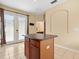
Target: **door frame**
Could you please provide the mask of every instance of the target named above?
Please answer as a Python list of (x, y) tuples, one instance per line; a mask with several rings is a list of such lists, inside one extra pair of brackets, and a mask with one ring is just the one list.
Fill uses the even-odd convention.
[(0, 12), (1, 24), (1, 45), (2, 45), (6, 44), (5, 35), (5, 31), (4, 20), (4, 9), (0, 8)]

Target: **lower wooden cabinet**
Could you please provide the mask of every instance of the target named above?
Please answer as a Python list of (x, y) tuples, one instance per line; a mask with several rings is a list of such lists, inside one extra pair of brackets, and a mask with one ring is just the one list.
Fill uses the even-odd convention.
[(30, 47), (30, 59), (40, 59), (40, 52), (39, 48), (32, 45)]
[(29, 47), (26, 47), (26, 51), (25, 54), (27, 59), (29, 59), (30, 55), (29, 57)]
[[(27, 59), (54, 59), (54, 38), (42, 39), (40, 40), (39, 38), (38, 40), (36, 39), (28, 38), (30, 39), (25, 39), (25, 55)], [(36, 36), (32, 37), (34, 38)], [(47, 37), (46, 36), (46, 38), (47, 38)]]
[(40, 59), (54, 59), (54, 43), (53, 39), (49, 39), (47, 40), (41, 41), (40, 44)]
[(29, 47), (30, 43), (29, 45), (29, 39), (28, 38), (24, 38), (26, 39), (24, 43), (24, 47), (25, 45), (24, 49), (25, 55), (27, 59), (29, 59), (29, 53), (30, 49), (29, 51), (30, 45)]

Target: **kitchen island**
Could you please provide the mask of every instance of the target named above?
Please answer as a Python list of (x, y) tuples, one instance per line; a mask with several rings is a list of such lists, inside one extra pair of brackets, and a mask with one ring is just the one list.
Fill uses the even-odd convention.
[(24, 47), (25, 45), (25, 50), (24, 50), (26, 58), (29, 59), (54, 59), (54, 38), (58, 36), (56, 35), (49, 35), (45, 34), (47, 35), (41, 34), (29, 34), (31, 35), (27, 35), (25, 36), (25, 40)]

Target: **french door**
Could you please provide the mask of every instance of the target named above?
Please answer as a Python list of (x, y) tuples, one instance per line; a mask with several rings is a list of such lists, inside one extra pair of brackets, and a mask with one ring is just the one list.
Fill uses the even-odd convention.
[(22, 15), (18, 15), (18, 22), (19, 28), (18, 26), (19, 34), (19, 38), (18, 38), (20, 41), (24, 41), (24, 37), (27, 33), (27, 17)]
[(5, 31), (5, 35), (6, 43), (15, 43), (20, 42), (24, 40), (24, 35), (28, 34), (27, 33), (26, 30), (27, 32), (27, 16), (22, 15), (11, 12), (5, 11), (4, 13), (4, 17)]

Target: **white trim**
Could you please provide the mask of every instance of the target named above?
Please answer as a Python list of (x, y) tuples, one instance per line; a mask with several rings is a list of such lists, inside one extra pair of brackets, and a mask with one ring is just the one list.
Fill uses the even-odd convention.
[(73, 52), (79, 53), (79, 51), (74, 49), (69, 48), (61, 45), (55, 44), (56, 47), (62, 48), (70, 51)]

